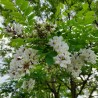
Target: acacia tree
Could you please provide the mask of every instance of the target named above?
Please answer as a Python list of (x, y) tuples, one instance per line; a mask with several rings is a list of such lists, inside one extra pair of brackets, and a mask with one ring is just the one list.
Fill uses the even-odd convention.
[(82, 98), (98, 98), (98, 85), (97, 81), (98, 77), (97, 74), (98, 66), (97, 68), (98, 40), (98, 27), (97, 29), (98, 23), (98, 18), (97, 20), (98, 12), (97, 1), (93, 0), (54, 0), (0, 0), (0, 13), (4, 18), (3, 28), (0, 28), (0, 45), (1, 43), (0, 50), (0, 54), (4, 60), (3, 68), (0, 69), (1, 75), (7, 74), (10, 76), (7, 82), (4, 82), (0, 87), (0, 98), (4, 98), (4, 96), (10, 96), (10, 98), (78, 98), (82, 95)]

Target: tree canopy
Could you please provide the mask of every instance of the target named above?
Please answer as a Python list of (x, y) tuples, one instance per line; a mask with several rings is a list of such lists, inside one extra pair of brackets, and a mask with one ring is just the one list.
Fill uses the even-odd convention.
[(98, 2), (97, 0), (0, 0), (0, 14), (4, 21), (1, 21), (2, 27), (0, 27), (0, 56), (3, 60), (2, 68), (1, 66), (0, 71), (1, 76), (8, 74), (9, 76), (8, 80), (4, 82), (4, 83), (0, 85), (0, 98), (4, 98), (10, 96), (10, 98), (98, 98), (98, 62), (97, 60), (98, 54)]

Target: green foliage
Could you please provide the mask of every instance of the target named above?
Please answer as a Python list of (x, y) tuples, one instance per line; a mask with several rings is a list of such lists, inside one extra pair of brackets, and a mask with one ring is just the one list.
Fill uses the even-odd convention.
[[(5, 94), (8, 96), (10, 92), (12, 94), (10, 98), (58, 98), (54, 95), (59, 94), (58, 96), (66, 98), (66, 97), (70, 98), (75, 98), (79, 96), (77, 95), (81, 95), (84, 93), (83, 90), (88, 89), (90, 94), (95, 91), (98, 92), (97, 84), (98, 78), (96, 74), (91, 81), (91, 79), (90, 78), (92, 74), (92, 70), (94, 70), (94, 67), (98, 72), (98, 60), (97, 63), (93, 65), (85, 63), (86, 67), (85, 65), (81, 70), (80, 76), (77, 78), (73, 78), (69, 72), (68, 74), (67, 70), (66, 70), (55, 64), (54, 60), (53, 58), (58, 54), (47, 44), (48, 40), (54, 36), (63, 36), (64, 40), (68, 43), (69, 47), (69, 51), (72, 53), (77, 52), (81, 49), (91, 47), (95, 52), (98, 56), (98, 6), (98, 1), (90, 0), (37, 0), (0, 0), (0, 15), (4, 16), (4, 21), (3, 25), (5, 26), (4, 28), (0, 28), (0, 39), (5, 36), (9, 38), (11, 38), (11, 43), (10, 41), (9, 46), (14, 48), (16, 50), (22, 45), (27, 47), (28, 48), (33, 48), (37, 50), (38, 50), (39, 60), (39, 64), (33, 67), (35, 68), (30, 70), (30, 75), (26, 75), (16, 82), (15, 81), (14, 90), (12, 86), (13, 82), (14, 81), (7, 82), (0, 86), (0, 95)], [(29, 80), (30, 78), (34, 79), (36, 81), (35, 84), (34, 89), (30, 92), (26, 89), (24, 90), (20, 88), (24, 80)], [(12, 31), (7, 31), (7, 27), (10, 23), (11, 29), (13, 24), (14, 23), (18, 23), (22, 25), (23, 27), (22, 34), (19, 34), (12, 29)], [(0, 68), (0, 70), (1, 74), (5, 74), (7, 73), (9, 68), (9, 64), (12, 58), (13, 57), (9, 57), (6, 61), (7, 63), (5, 68), (1, 70)], [(0, 49), (0, 54), (5, 55), (8, 51), (6, 48), (5, 51)], [(73, 97), (73, 90), (75, 90), (76, 97), (75, 96)], [(50, 24), (43, 27), (43, 24), (47, 24), (47, 23)], [(50, 29), (55, 28), (55, 31)], [(91, 98), (91, 95), (89, 95), (89, 98)], [(1, 96), (0, 96), (0, 98), (5, 98)], [(93, 79), (94, 79), (96, 80), (94, 82)], [(91, 89), (94, 88), (94, 91)], [(40, 24), (40, 26), (38, 25), (36, 24)], [(13, 55), (13, 51), (11, 51), (12, 53)]]
[(49, 54), (48, 52), (45, 58), (47, 64), (49, 65), (53, 65), (54, 63), (53, 57), (57, 55), (56, 54), (54, 51), (50, 51)]

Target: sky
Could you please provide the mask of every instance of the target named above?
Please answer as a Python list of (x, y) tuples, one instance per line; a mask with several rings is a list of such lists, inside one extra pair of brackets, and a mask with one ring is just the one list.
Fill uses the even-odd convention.
[[(6, 81), (9, 77), (7, 74), (1, 77), (0, 75), (0, 84)], [(1, 56), (0, 57), (0, 70), (3, 66), (3, 60)]]
[[(6, 81), (6, 78), (7, 80), (9, 76), (7, 75), (2, 76), (4, 77), (0, 77), (0, 84)], [(0, 17), (0, 27), (3, 28), (4, 27), (2, 23), (4, 22), (4, 19), (1, 15)], [(0, 68), (4, 67), (3, 66), (3, 60), (1, 56), (0, 57)], [(0, 31), (0, 33), (1, 33), (1, 32)]]
[(4, 19), (1, 15), (0, 18), (0, 27), (4, 27), (2, 23), (4, 22)]

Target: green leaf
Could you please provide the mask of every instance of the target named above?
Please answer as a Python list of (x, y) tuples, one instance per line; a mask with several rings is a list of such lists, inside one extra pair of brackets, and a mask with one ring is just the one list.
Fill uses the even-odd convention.
[(32, 12), (33, 8), (32, 7), (28, 7), (25, 11), (24, 13), (26, 16), (30, 14)]
[(21, 6), (23, 4), (24, 0), (19, 1), (21, 0), (16, 0), (16, 5)]
[(29, 5), (28, 1), (25, 1), (21, 4), (20, 9), (24, 11), (26, 8), (27, 10), (28, 5)]
[(8, 0), (1, 0), (0, 3), (3, 4), (4, 4), (4, 8), (11, 10), (15, 10), (16, 9), (13, 3)]
[(93, 11), (88, 11), (86, 14), (86, 16), (90, 17), (88, 16), (92, 16), (96, 13)]
[(28, 16), (28, 21), (29, 25), (32, 25), (34, 21), (33, 18), (34, 18), (34, 14), (32, 14)]
[(53, 57), (57, 55), (57, 52), (53, 51), (50, 51), (49, 54), (50, 55)]
[(88, 9), (88, 4), (86, 3), (84, 4), (83, 5), (83, 9), (86, 10)]
[(32, 74), (31, 77), (35, 78), (38, 82), (44, 80), (46, 75), (45, 70), (44, 71), (42, 65), (36, 65), (36, 68), (34, 69)]
[(34, 16), (34, 14), (32, 14), (28, 16), (28, 20), (32, 20)]
[(15, 21), (20, 23), (23, 24), (25, 23), (26, 17), (21, 14), (22, 13), (16, 12), (14, 12), (14, 11), (10, 13), (10, 17), (11, 15), (14, 21), (15, 19)]
[(49, 55), (46, 55), (45, 60), (48, 65), (53, 65), (54, 63), (53, 57)]
[(48, 65), (53, 65), (54, 63), (54, 59), (52, 58), (58, 54), (54, 51), (49, 52), (46, 56), (45, 59), (45, 60)]
[(25, 44), (24, 39), (18, 38), (16, 39), (12, 39), (10, 45), (13, 47), (17, 47), (17, 48), (24, 44)]
[(21, 13), (17, 12), (11, 12), (10, 14), (16, 18), (17, 18), (20, 17), (18, 18), (22, 17)]
[(89, 11), (86, 13), (85, 20), (86, 24), (92, 23), (95, 19), (94, 16), (94, 13), (95, 15), (94, 11)]

